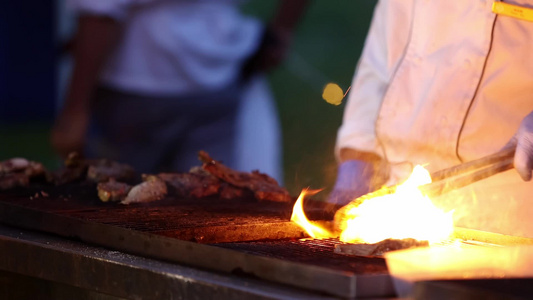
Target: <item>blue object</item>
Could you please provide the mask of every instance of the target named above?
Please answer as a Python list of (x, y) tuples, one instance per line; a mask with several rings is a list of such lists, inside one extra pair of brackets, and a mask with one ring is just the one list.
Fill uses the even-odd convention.
[(0, 7), (0, 121), (16, 122), (22, 122), (30, 120), (52, 120), (54, 110), (55, 88), (55, 58), (56, 54), (55, 37), (55, 2), (51, 0), (23, 0), (21, 1), (3, 1)]
[(337, 174), (337, 179), (333, 190), (328, 197), (328, 202), (340, 205), (345, 205), (357, 198), (370, 192), (372, 180), (375, 172), (371, 163), (358, 160), (349, 160), (340, 164)]

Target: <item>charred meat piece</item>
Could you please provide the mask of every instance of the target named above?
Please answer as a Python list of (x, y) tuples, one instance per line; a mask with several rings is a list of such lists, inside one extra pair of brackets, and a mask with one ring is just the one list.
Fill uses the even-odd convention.
[(87, 165), (76, 166), (68, 167), (56, 170), (52, 172), (47, 175), (47, 181), (56, 185), (61, 185), (77, 181), (80, 181), (86, 178), (87, 169)]
[(25, 187), (29, 186), (30, 181), (30, 177), (27, 175), (23, 173), (19, 172), (20, 173), (5, 174), (1, 174), (0, 177), (0, 190), (4, 190), (11, 189), (17, 187)]
[(24, 158), (14, 158), (0, 162), (0, 175), (14, 173), (18, 172), (22, 172), (31, 177), (43, 175), (46, 171), (44, 167), (41, 163), (30, 161)]
[(124, 181), (128, 182), (135, 179), (136, 173), (134, 169), (130, 166), (126, 164), (116, 162), (111, 160), (105, 159), (101, 159), (97, 160), (88, 160), (87, 180), (88, 179), (94, 182), (106, 182), (111, 178), (115, 179), (119, 181)]
[(64, 164), (65, 166), (70, 168), (71, 167), (86, 166), (87, 164), (85, 159), (83, 159), (81, 155), (77, 152), (70, 152), (64, 162)]
[(116, 180), (112, 178), (106, 182), (102, 182), (98, 183), (97, 188), (98, 196), (102, 202), (106, 202), (110, 201), (112, 202), (121, 201), (125, 199), (129, 192), (132, 188), (132, 186), (128, 184), (116, 181)]
[(237, 199), (250, 198), (254, 196), (253, 194), (254, 193), (249, 190), (236, 187), (227, 183), (222, 183), (220, 189), (219, 194), (219, 198), (229, 200), (233, 199)]
[(0, 162), (0, 174), (4, 174), (21, 171), (25, 170), (29, 166), (30, 162), (26, 159), (22, 158), (14, 158)]
[(415, 239), (408, 238), (406, 239), (387, 239), (377, 243), (377, 248), (372, 251), (371, 255), (380, 256), (387, 252), (396, 250), (407, 249), (415, 247), (425, 247), (429, 246), (428, 241), (419, 241)]
[(381, 256), (385, 253), (391, 251), (398, 250), (407, 249), (415, 247), (425, 247), (429, 246), (428, 241), (420, 241), (409, 238), (404, 239), (386, 239), (377, 243), (371, 244), (339, 244), (335, 246), (335, 253), (343, 254), (347, 255), (366, 256)]
[(206, 172), (202, 173), (196, 172), (198, 173), (161, 173), (156, 176), (161, 179), (169, 186), (169, 193), (176, 196), (185, 197), (192, 196), (190, 197), (198, 198), (210, 196), (218, 194), (221, 182), (217, 178)]
[(30, 160), (29, 165), (23, 172), (31, 178), (39, 177), (45, 175), (47, 172), (43, 165), (40, 163), (32, 161), (31, 162)]
[(16, 187), (28, 187), (32, 179), (43, 178), (46, 173), (44, 166), (40, 163), (32, 161), (22, 158), (14, 158), (0, 162), (0, 189), (4, 190), (9, 189)]
[(65, 167), (50, 174), (48, 181), (58, 185), (87, 179), (96, 183), (101, 182), (106, 182), (111, 178), (121, 181), (129, 182), (135, 179), (136, 174), (133, 168), (129, 165), (106, 159), (83, 159), (78, 153), (74, 152), (69, 154), (64, 163)]
[(280, 202), (290, 202), (292, 198), (287, 190), (279, 186), (275, 179), (272, 178), (265, 174), (254, 171), (252, 173), (235, 171), (227, 167), (221, 163), (213, 159), (204, 151), (199, 151), (199, 157), (203, 164), (202, 168), (221, 180), (239, 188), (247, 189), (253, 192), (256, 199)]
[(141, 183), (132, 187), (128, 193), (125, 199), (121, 201), (122, 204), (141, 203), (154, 201), (163, 199), (167, 194), (167, 187), (164, 181), (158, 177), (153, 175), (143, 175), (144, 182)]
[(59, 169), (47, 175), (47, 181), (56, 185), (61, 185), (77, 181), (85, 180), (86, 176), (88, 167), (87, 161), (80, 156), (78, 152), (71, 152), (67, 157), (64, 162), (64, 168)]

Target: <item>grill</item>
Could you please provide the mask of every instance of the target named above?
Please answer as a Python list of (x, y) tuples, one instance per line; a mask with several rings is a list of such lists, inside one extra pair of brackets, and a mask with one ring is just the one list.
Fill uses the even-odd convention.
[(153, 203), (124, 206), (112, 203), (102, 203), (97, 199), (94, 185), (78, 184), (58, 187), (37, 187), (0, 193), (0, 219), (4, 224), (32, 230), (38, 230), (145, 257), (158, 259), (209, 270), (241, 275), (337, 296), (349, 298), (360, 297), (378, 297), (395, 295), (383, 258), (349, 257), (333, 253), (334, 240), (324, 241), (303, 239), (306, 235), (298, 226), (289, 221), (292, 205), (267, 202), (257, 202), (246, 200), (194, 199), (167, 199)]
[(343, 271), (352, 272), (358, 274), (387, 274), (387, 269), (385, 262), (382, 258), (340, 255), (334, 253), (334, 248), (336, 244), (341, 244), (343, 243), (335, 239), (327, 239), (323, 240), (317, 239), (301, 239), (299, 240), (287, 240), (265, 241), (227, 243), (217, 244), (217, 246), (256, 255), (272, 257), (295, 262), (308, 264)]
[(169, 199), (154, 203), (125, 206), (112, 203), (101, 203), (95, 195), (96, 188), (92, 184), (64, 186), (53, 188), (35, 188), (28, 190), (18, 190), (0, 195), (0, 201), (8, 205), (29, 208), (38, 211), (85, 221), (98, 224), (102, 224), (191, 241), (203, 243), (210, 243), (267, 239), (297, 238), (306, 236), (296, 225), (289, 222), (290, 208), (287, 204), (267, 202), (259, 203), (244, 200), (196, 199)]
[[(292, 206), (278, 203), (212, 199), (167, 199), (153, 203), (124, 206), (112, 203), (103, 203), (97, 200), (95, 186), (90, 184), (75, 184), (61, 187), (37, 187), (0, 193), (0, 221), (5, 224), (31, 230), (37, 230), (62, 236), (144, 257), (157, 259), (203, 269), (250, 277), (345, 298), (366, 297), (385, 297), (395, 295), (384, 259), (375, 257), (355, 257), (334, 253), (333, 248), (341, 242), (334, 239), (322, 240), (308, 239), (299, 227), (288, 221)], [(501, 244), (523, 242), (520, 238), (492, 234), (479, 234), (470, 230), (457, 230), (457, 237), (474, 244), (496, 243)]]

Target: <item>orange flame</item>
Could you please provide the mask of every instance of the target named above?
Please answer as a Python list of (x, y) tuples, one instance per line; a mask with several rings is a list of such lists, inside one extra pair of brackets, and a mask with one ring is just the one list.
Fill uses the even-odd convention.
[(303, 189), (295, 204), (293, 210), (291, 217), (291, 221), (294, 222), (307, 232), (308, 235), (313, 238), (330, 238), (334, 236), (330, 231), (317, 225), (311, 223), (307, 218), (303, 210), (303, 199), (308, 195), (313, 195), (319, 192), (321, 190), (313, 190)]
[[(452, 216), (453, 211), (447, 213), (434, 206), (430, 199), (422, 193), (418, 187), (431, 182), (429, 172), (420, 166), (416, 166), (411, 175), (404, 183), (396, 187), (395, 193), (390, 194), (384, 189), (361, 197), (351, 202), (339, 210), (335, 216), (335, 225), (340, 231), (340, 241), (355, 243), (376, 243), (385, 239), (398, 239), (413, 238), (419, 240), (426, 240), (432, 243), (448, 239), (452, 234), (454, 229)], [(319, 192), (303, 190), (294, 206), (291, 220), (299, 225), (313, 238), (327, 238), (336, 237), (334, 233), (309, 221), (305, 215), (302, 204), (304, 197)]]
[(349, 204), (343, 209), (342, 216), (336, 220), (342, 231), (339, 239), (345, 242), (354, 242), (375, 243), (388, 238), (397, 239), (413, 238), (419, 240), (426, 240), (432, 243), (448, 239), (453, 232), (453, 211), (446, 213), (436, 207), (428, 197), (422, 193), (418, 187), (432, 182), (428, 171), (421, 166), (416, 166), (408, 179), (396, 188), (396, 192), (366, 199), (358, 205)]

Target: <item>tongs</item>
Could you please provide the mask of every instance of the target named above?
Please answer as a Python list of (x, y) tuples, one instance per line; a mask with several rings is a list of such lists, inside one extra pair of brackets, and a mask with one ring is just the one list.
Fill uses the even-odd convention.
[(423, 193), (431, 197), (437, 196), (468, 185), (478, 181), (513, 168), (514, 166), (513, 161), (514, 159), (515, 147), (504, 149), (491, 155), (475, 160), (435, 172), (431, 174), (432, 183), (424, 185), (419, 187)]
[[(431, 174), (432, 183), (426, 184), (419, 187), (422, 193), (430, 197), (435, 197), (478, 181), (513, 168), (514, 167), (513, 160), (514, 160), (515, 148), (505, 148), (497, 153), (435, 172)], [(306, 201), (307, 208), (320, 208), (321, 215), (317, 219), (329, 219), (336, 212), (342, 215), (342, 210), (347, 210), (352, 206), (357, 206), (365, 200), (371, 198), (394, 193), (396, 190), (396, 186), (388, 186), (362, 196), (346, 205), (344, 207), (336, 204), (318, 201)]]
[[(468, 185), (478, 181), (515, 167), (513, 163), (514, 158), (515, 148), (505, 148), (497, 153), (475, 160), (435, 172), (431, 174), (432, 182), (418, 187), (424, 195), (431, 197), (435, 197), (451, 191)], [(385, 187), (356, 199), (343, 207), (335, 209), (335, 219), (341, 220), (345, 218), (345, 213), (350, 210), (352, 206), (357, 206), (367, 199), (395, 193), (397, 186)]]

